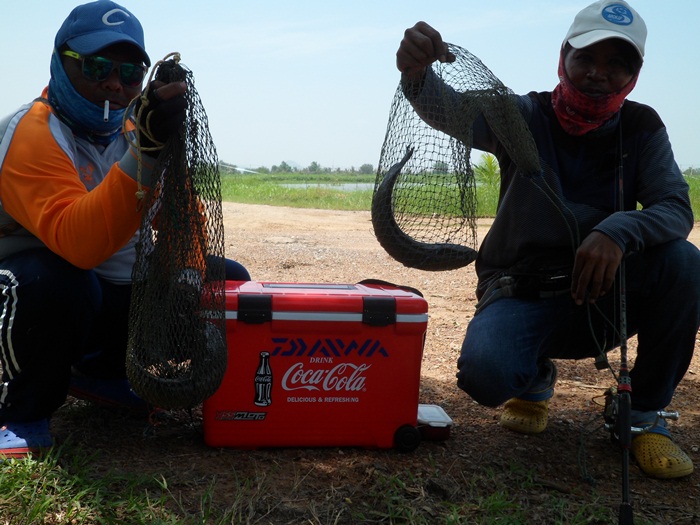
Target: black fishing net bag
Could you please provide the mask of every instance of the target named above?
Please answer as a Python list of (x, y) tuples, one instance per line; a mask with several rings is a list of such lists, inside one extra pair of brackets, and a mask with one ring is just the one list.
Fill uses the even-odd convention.
[(158, 181), (144, 199), (144, 212), (137, 245), (137, 256), (132, 275), (133, 282), (126, 366), (128, 378), (135, 393), (154, 406), (169, 409), (194, 407), (213, 394), (220, 384), (226, 371), (227, 351), (225, 332), (225, 272), (223, 222), (218, 158), (208, 127), (207, 117), (194, 85), (193, 73), (180, 64), (178, 57), (158, 63), (155, 78), (164, 82), (183, 81), (187, 83), (185, 123), (164, 143), (154, 170)]
[(375, 236), (389, 255), (406, 266), (428, 271), (452, 270), (469, 264), (476, 259), (477, 238), (476, 233), (477, 204), (475, 175), (471, 163), (472, 141), (472, 126), (478, 117), (484, 119), (520, 170), (525, 173), (538, 173), (540, 169), (537, 149), (531, 134), (513, 98), (513, 94), (476, 56), (457, 46), (448, 43), (449, 51), (456, 57), (453, 63), (434, 62), (429, 73), (438, 80), (430, 85), (439, 87), (431, 91), (423, 89), (423, 85), (399, 85), (393, 99), (385, 138), (381, 151), (374, 188), (371, 217)]

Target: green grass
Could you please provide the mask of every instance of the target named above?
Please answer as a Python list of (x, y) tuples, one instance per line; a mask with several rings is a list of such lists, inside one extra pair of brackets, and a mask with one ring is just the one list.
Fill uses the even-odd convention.
[[(62, 525), (66, 524), (101, 525), (215, 525), (253, 523), (306, 523), (310, 525), (345, 523), (373, 523), (431, 525), (552, 523), (569, 525), (614, 522), (614, 511), (594, 494), (585, 497), (547, 493), (533, 479), (533, 473), (515, 465), (504, 471), (487, 468), (467, 479), (460, 473), (441, 472), (436, 466), (416, 474), (409, 459), (405, 468), (390, 472), (383, 469), (370, 469), (361, 484), (353, 486), (304, 487), (307, 474), (301, 475), (297, 483), (280, 494), (272, 464), (261, 463), (255, 475), (247, 479), (235, 476), (226, 483), (226, 491), (215, 504), (216, 480), (213, 476), (198, 489), (198, 500), (186, 502), (191, 496), (184, 496), (163, 477), (99, 470), (94, 466), (109, 464), (108, 458), (85, 453), (81, 448), (68, 445), (53, 451), (41, 461), (31, 459), (6, 461), (0, 465), (0, 523), (16, 525)], [(294, 502), (294, 511), (290, 513), (289, 502)], [(202, 480), (192, 480), (191, 485), (199, 484)]]
[[(222, 179), (222, 197), (224, 201), (253, 204), (280, 205), (303, 208), (344, 210), (355, 211), (367, 211), (371, 208), (373, 189), (350, 191), (328, 187), (330, 185), (365, 183), (374, 184), (375, 175), (325, 174), (314, 175), (294, 173), (284, 174), (245, 175), (223, 174)], [(484, 185), (480, 189), (478, 216), (492, 216), (495, 212), (499, 189)], [(456, 203), (445, 203), (447, 209), (438, 211), (445, 214), (459, 214)], [(418, 213), (432, 214), (437, 210), (414, 210)], [(288, 187), (284, 184), (299, 184), (298, 188)]]
[[(374, 175), (328, 174), (282, 173), (283, 174), (243, 175), (223, 174), (222, 179), (222, 197), (224, 201), (253, 204), (280, 205), (303, 208), (367, 211), (371, 209), (372, 190), (352, 191), (335, 190), (331, 188), (313, 186), (322, 184), (365, 183), (374, 183)], [(479, 184), (477, 188), (477, 217), (494, 217), (498, 200), (498, 184)], [(700, 222), (700, 177), (686, 177), (690, 187), (690, 198), (695, 220)], [(293, 183), (311, 185), (306, 188), (290, 188), (282, 185)]]
[(43, 460), (25, 459), (5, 461), (0, 467), (0, 515), (5, 522), (14, 524), (57, 523), (178, 523), (168, 519), (163, 507), (167, 496), (155, 480), (132, 475), (124, 477), (108, 473), (100, 478), (90, 468), (89, 458), (76, 455), (70, 459), (63, 457), (61, 449), (54, 449)]
[(319, 179), (315, 178), (311, 181), (307, 176), (305, 180), (293, 179), (278, 177), (274, 178), (270, 175), (260, 176), (251, 176), (223, 175), (222, 180), (222, 197), (225, 201), (253, 204), (280, 205), (303, 208), (350, 210), (369, 210), (371, 204), (372, 190), (360, 191), (346, 191), (330, 189), (323, 187), (289, 188), (281, 185), (287, 183), (300, 183), (313, 184), (373, 182), (373, 178), (368, 181), (356, 180), (344, 181)]
[(694, 214), (695, 220), (700, 222), (700, 176), (693, 176), (691, 177), (686, 177), (686, 181), (688, 182), (690, 189), (690, 198), (691, 204)]
[(132, 473), (125, 474), (114, 471), (98, 471), (94, 465), (103, 465), (109, 461), (67, 444), (53, 449), (40, 459), (11, 459), (0, 463), (0, 525), (62, 525), (66, 524), (103, 525), (180, 525), (241, 523), (240, 518), (256, 500), (247, 482), (241, 483), (240, 494), (235, 494), (226, 509), (214, 509), (212, 504), (214, 484), (203, 487), (197, 509), (185, 508), (178, 493), (171, 491), (165, 478)]

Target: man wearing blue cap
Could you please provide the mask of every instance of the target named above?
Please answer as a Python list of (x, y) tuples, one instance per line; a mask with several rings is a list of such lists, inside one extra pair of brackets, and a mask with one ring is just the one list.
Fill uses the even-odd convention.
[[(76, 7), (58, 30), (51, 59), (49, 84), (40, 97), (0, 121), (0, 363), (2, 367), (0, 398), (0, 457), (23, 457), (30, 452), (53, 445), (49, 427), (50, 415), (64, 403), (67, 393), (103, 404), (143, 411), (149, 407), (130, 390), (125, 370), (132, 269), (141, 217), (137, 200), (137, 152), (129, 143), (134, 141), (134, 121), (122, 126), (129, 102), (140, 94), (150, 60), (145, 47), (142, 25), (130, 11), (110, 0), (100, 0)], [(167, 84), (153, 81), (147, 111), (142, 112), (156, 141), (164, 142), (185, 121), (185, 82)], [(148, 189), (155, 158), (144, 151), (140, 180)], [(228, 278), (249, 279), (246, 269), (232, 261), (227, 261)]]
[[(625, 0), (600, 0), (579, 11), (562, 43), (558, 70), (559, 82), (552, 91), (513, 96), (536, 145), (543, 171), (538, 180), (549, 191), (532, 191), (533, 181), (523, 177), (498, 136), (478, 118), (469, 130), (445, 129), (455, 137), (473, 136), (473, 146), (496, 155), (502, 168), (498, 212), (476, 260), (478, 306), (470, 322), (458, 362), (457, 385), (483, 406), (505, 406), (499, 422), (504, 428), (529, 435), (545, 432), (557, 376), (553, 359), (598, 357), (621, 344), (621, 335), (637, 335), (638, 346), (631, 378), (631, 423), (639, 431), (632, 440), (631, 451), (641, 469), (650, 477), (677, 478), (690, 475), (695, 470), (691, 458), (672, 440), (664, 419), (657, 421), (657, 414), (668, 406), (691, 361), (700, 323), (700, 251), (686, 239), (694, 224), (687, 185), (675, 161), (664, 123), (652, 108), (626, 99), (637, 82), (643, 61), (647, 29), (642, 17)], [(430, 116), (440, 113), (420, 98), (441, 88), (430, 64), (455, 61), (439, 33), (423, 21), (406, 30), (396, 56), (405, 92), (424, 121), (443, 130), (446, 126)], [(614, 287), (624, 258), (627, 334), (618, 333), (621, 308)]]

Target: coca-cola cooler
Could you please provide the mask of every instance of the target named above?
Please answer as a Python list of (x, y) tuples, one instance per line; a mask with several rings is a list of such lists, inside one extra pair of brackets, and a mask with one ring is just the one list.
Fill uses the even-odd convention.
[(228, 281), (226, 285), (226, 321), (228, 352), (228, 368), (220, 387), (202, 406), (205, 443), (214, 447), (251, 448), (301, 446), (352, 446), (412, 450), (420, 443), (420, 432), (416, 429), (421, 364), (428, 317), (426, 301), (416, 290), (378, 282), (355, 284), (319, 284)]

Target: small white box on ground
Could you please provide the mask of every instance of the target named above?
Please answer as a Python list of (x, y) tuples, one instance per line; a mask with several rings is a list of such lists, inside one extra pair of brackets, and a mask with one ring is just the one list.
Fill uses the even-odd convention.
[(423, 439), (428, 440), (445, 440), (449, 437), (450, 431), (453, 421), (441, 407), (437, 405), (425, 404), (418, 404), (417, 427), (421, 433)]

